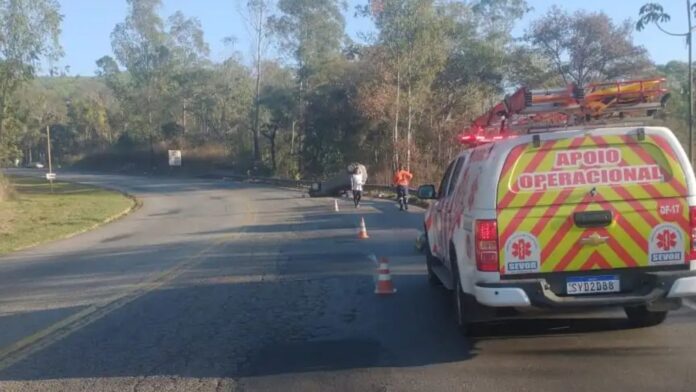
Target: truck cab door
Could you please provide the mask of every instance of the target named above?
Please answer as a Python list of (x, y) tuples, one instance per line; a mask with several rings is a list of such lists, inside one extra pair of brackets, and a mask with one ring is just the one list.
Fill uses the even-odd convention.
[(428, 237), (429, 238), (432, 254), (444, 262), (446, 254), (443, 248), (443, 244), (446, 244), (444, 237), (444, 234), (446, 213), (447, 191), (450, 177), (455, 166), (456, 160), (450, 163), (443, 177), (438, 190), (438, 198), (434, 205), (432, 213), (432, 230), (434, 235)]
[(464, 164), (466, 160), (466, 155), (459, 157), (455, 162), (449, 179), (447, 183), (441, 216), (442, 227), (441, 231), (442, 261), (449, 268), (451, 268), (450, 256), (450, 245), (457, 220), (457, 215), (461, 212), (454, 208), (456, 203), (462, 202), (457, 199), (455, 191), (461, 175)]

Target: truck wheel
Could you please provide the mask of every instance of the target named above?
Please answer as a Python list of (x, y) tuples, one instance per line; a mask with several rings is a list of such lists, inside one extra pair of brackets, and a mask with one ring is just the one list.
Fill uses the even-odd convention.
[(658, 325), (665, 321), (667, 315), (667, 311), (649, 311), (646, 306), (637, 306), (633, 307), (625, 307), (625, 312), (631, 324), (636, 327), (649, 327)]
[(453, 298), (456, 324), (459, 331), (462, 335), (468, 335), (470, 331), (469, 324), (470, 317), (469, 313), (467, 297), (464, 293), (461, 286), (461, 281), (457, 270), (455, 268), (454, 273), (454, 283)]
[(443, 284), (433, 270), (433, 266), (435, 263), (439, 263), (439, 261), (431, 252), (429, 244), (426, 236), (426, 245), (425, 243), (426, 251), (426, 262), (428, 278), (428, 282), (430, 286), (435, 287), (440, 286)]

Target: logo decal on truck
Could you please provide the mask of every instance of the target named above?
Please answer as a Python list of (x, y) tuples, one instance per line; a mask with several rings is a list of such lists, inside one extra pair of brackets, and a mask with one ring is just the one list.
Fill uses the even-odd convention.
[(684, 237), (680, 227), (671, 223), (664, 223), (654, 227), (650, 233), (649, 252), (648, 256), (650, 265), (680, 264), (684, 262), (685, 258), (684, 251)]
[(540, 255), (538, 240), (534, 235), (524, 232), (517, 232), (509, 237), (505, 244), (505, 250), (506, 272), (511, 274), (518, 273), (533, 273), (539, 271)]

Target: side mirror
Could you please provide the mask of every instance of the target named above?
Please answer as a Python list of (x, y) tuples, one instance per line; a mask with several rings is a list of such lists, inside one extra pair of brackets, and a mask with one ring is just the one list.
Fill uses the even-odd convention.
[(418, 188), (417, 197), (422, 200), (436, 199), (437, 195), (436, 193), (435, 186), (433, 185), (423, 185)]

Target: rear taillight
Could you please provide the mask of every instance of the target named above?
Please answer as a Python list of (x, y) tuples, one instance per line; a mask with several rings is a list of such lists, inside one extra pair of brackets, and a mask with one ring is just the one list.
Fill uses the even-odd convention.
[(689, 206), (690, 227), (691, 237), (689, 257), (688, 260), (696, 260), (696, 206)]
[(476, 261), (477, 268), (479, 271), (490, 272), (495, 272), (499, 271), (498, 245), (497, 236), (497, 224), (496, 220), (475, 220), (475, 239)]

